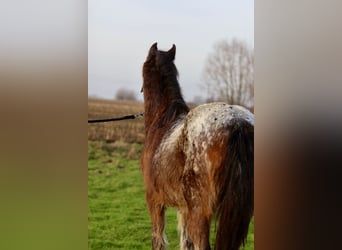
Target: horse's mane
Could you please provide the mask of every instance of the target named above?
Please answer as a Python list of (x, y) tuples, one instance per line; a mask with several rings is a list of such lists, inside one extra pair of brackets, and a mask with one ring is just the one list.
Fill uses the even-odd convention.
[(177, 119), (180, 115), (188, 113), (189, 109), (184, 100), (181, 91), (178, 80), (178, 72), (174, 62), (175, 47), (168, 51), (153, 50), (153, 47), (152, 47), (146, 60), (143, 67), (144, 85), (143, 87), (144, 91), (146, 107), (149, 107), (154, 110), (160, 110), (160, 112), (153, 112), (154, 115), (160, 115), (158, 124), (158, 128), (171, 123)]

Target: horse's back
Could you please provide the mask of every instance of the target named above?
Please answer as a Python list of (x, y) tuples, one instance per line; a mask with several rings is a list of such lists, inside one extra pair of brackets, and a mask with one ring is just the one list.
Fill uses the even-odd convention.
[(239, 119), (244, 120), (254, 125), (254, 117), (252, 113), (244, 107), (237, 105), (231, 105), (221, 102), (217, 102), (211, 103), (201, 105), (191, 110), (187, 116), (186, 121), (188, 125), (192, 126), (193, 129), (197, 128), (204, 129), (211, 127), (219, 128), (226, 125), (230, 125), (234, 120), (234, 122)]
[[(190, 111), (185, 119), (185, 131), (187, 138), (193, 146), (201, 147), (205, 146), (205, 142), (209, 143), (213, 143), (219, 139), (223, 136), (228, 136), (229, 132), (229, 127), (236, 125), (239, 125), (240, 122), (246, 122), (254, 126), (254, 115), (250, 111), (245, 108), (241, 106), (235, 105), (230, 105), (222, 102), (213, 103), (205, 104), (198, 106)], [(201, 142), (197, 141), (202, 138)]]

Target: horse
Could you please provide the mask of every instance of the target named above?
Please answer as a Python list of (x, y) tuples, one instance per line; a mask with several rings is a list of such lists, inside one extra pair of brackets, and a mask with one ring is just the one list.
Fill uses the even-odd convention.
[(214, 249), (225, 250), (236, 250), (245, 243), (254, 206), (253, 189), (254, 183), (254, 115), (249, 111), (241, 106), (218, 102), (200, 105), (190, 110), (183, 98), (178, 79), (178, 72), (174, 63), (176, 51), (175, 44), (167, 51), (158, 50), (156, 42), (150, 48), (142, 69), (143, 81), (142, 91), (144, 96), (145, 140), (141, 161), (142, 173), (145, 187), (147, 208), (150, 214), (152, 227), (152, 250), (166, 249), (167, 243), (164, 231), (165, 225), (165, 212), (167, 207), (173, 207), (177, 208), (178, 225), (181, 249), (207, 250), (211, 249), (209, 237), (211, 220), (216, 217), (216, 231)]

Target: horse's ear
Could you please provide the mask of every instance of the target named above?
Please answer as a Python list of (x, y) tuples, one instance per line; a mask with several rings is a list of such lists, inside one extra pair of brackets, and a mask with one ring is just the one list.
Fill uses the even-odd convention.
[(175, 58), (176, 51), (176, 47), (174, 43), (172, 47), (168, 52), (168, 54), (173, 61)]
[(151, 47), (149, 51), (149, 57), (154, 56), (157, 54), (157, 50), (158, 50), (157, 46), (157, 42), (155, 42)]

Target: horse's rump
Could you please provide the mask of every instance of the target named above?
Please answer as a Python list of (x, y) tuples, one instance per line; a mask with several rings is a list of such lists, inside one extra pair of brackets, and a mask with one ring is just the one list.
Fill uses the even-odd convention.
[(156, 181), (155, 186), (163, 191), (165, 201), (168, 205), (177, 207), (186, 205), (185, 202), (191, 198), (185, 197), (188, 190), (192, 185), (201, 186), (196, 193), (190, 190), (192, 198), (196, 196), (209, 196), (207, 209), (211, 212), (215, 210), (217, 194), (221, 186), (215, 185), (218, 169), (224, 166), (228, 149), (228, 139), (231, 133), (230, 129), (241, 119), (253, 124), (253, 118), (250, 113), (241, 107), (222, 103), (212, 103), (198, 106), (192, 110), (186, 115), (175, 121), (169, 132), (165, 134), (153, 158), (153, 179)]

